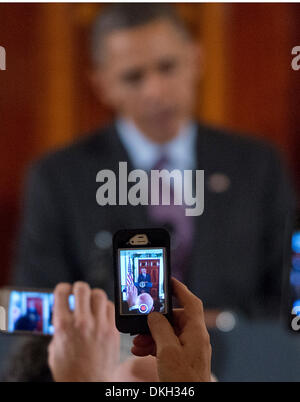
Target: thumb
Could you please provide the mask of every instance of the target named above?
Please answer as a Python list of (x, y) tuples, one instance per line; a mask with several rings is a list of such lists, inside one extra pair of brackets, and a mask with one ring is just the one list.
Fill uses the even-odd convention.
[(157, 312), (154, 312), (148, 315), (148, 324), (152, 337), (155, 341), (157, 353), (159, 353), (165, 346), (176, 345), (181, 345), (171, 325), (165, 316)]

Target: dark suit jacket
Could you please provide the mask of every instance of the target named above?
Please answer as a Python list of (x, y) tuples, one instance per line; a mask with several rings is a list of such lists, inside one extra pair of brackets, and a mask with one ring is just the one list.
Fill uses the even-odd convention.
[[(198, 169), (204, 169), (206, 182), (211, 174), (221, 172), (229, 177), (231, 185), (227, 191), (216, 193), (205, 187), (205, 209), (203, 215), (195, 217), (196, 233), (194, 239), (193, 254), (187, 264), (185, 282), (191, 290), (201, 297), (206, 307), (217, 308), (231, 308), (253, 316), (262, 313), (276, 313), (279, 307), (283, 257), (284, 233), (287, 214), (292, 209), (292, 198), (290, 185), (279, 159), (273, 148), (259, 141), (229, 134), (219, 130), (199, 125), (197, 144)], [(13, 281), (14, 285), (53, 288), (58, 282), (82, 280), (106, 290), (111, 299), (113, 295), (113, 279), (110, 235), (120, 228), (151, 227), (146, 206), (99, 206), (96, 202), (96, 191), (100, 184), (96, 182), (96, 173), (102, 169), (110, 169), (118, 173), (118, 161), (128, 161), (128, 171), (134, 168), (113, 126), (98, 131), (68, 147), (48, 155), (33, 165), (29, 172), (24, 208), (24, 218), (20, 235), (17, 261)]]

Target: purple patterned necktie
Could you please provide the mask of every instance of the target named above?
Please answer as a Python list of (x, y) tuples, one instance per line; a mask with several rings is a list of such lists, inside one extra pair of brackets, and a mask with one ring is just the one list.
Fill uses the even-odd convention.
[[(174, 188), (172, 182), (170, 186), (170, 205), (162, 205), (162, 199), (161, 195), (163, 188), (163, 181), (160, 187), (159, 205), (152, 205), (149, 201), (148, 212), (149, 216), (152, 222), (169, 230), (171, 237), (171, 264), (172, 276), (182, 281), (184, 277), (184, 273), (187, 268), (186, 264), (191, 252), (194, 231), (193, 218), (185, 215), (185, 205), (174, 205)], [(168, 160), (165, 156), (162, 156), (152, 170), (161, 170), (166, 168)]]

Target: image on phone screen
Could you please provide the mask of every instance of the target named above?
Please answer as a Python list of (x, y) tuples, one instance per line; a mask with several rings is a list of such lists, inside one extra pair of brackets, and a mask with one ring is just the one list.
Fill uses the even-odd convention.
[[(50, 293), (47, 293), (35, 291), (22, 291), (12, 290), (9, 295), (7, 325), (7, 332), (27, 331), (50, 335), (54, 334), (53, 317), (54, 294)], [(69, 301), (70, 309), (74, 311), (74, 296), (70, 294)]]
[(165, 314), (168, 310), (168, 301), (166, 295), (166, 251), (164, 247), (159, 248), (147, 248), (143, 249), (139, 248), (123, 249), (118, 250), (119, 283), (120, 299), (120, 315), (143, 315), (148, 314), (153, 311), (157, 311)]

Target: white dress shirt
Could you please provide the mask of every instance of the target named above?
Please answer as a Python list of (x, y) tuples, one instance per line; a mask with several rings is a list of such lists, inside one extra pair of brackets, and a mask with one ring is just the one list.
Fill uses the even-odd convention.
[(169, 170), (178, 169), (182, 171), (188, 169), (195, 169), (197, 161), (196, 148), (196, 143), (197, 127), (195, 123), (191, 122), (182, 127), (177, 136), (169, 142), (163, 144), (159, 144), (154, 142), (148, 138), (136, 127), (132, 121), (120, 118), (118, 119), (116, 124), (119, 137), (123, 145), (128, 153), (132, 163), (135, 168), (147, 171), (154, 167), (163, 154), (168, 159), (168, 165), (165, 167)]

